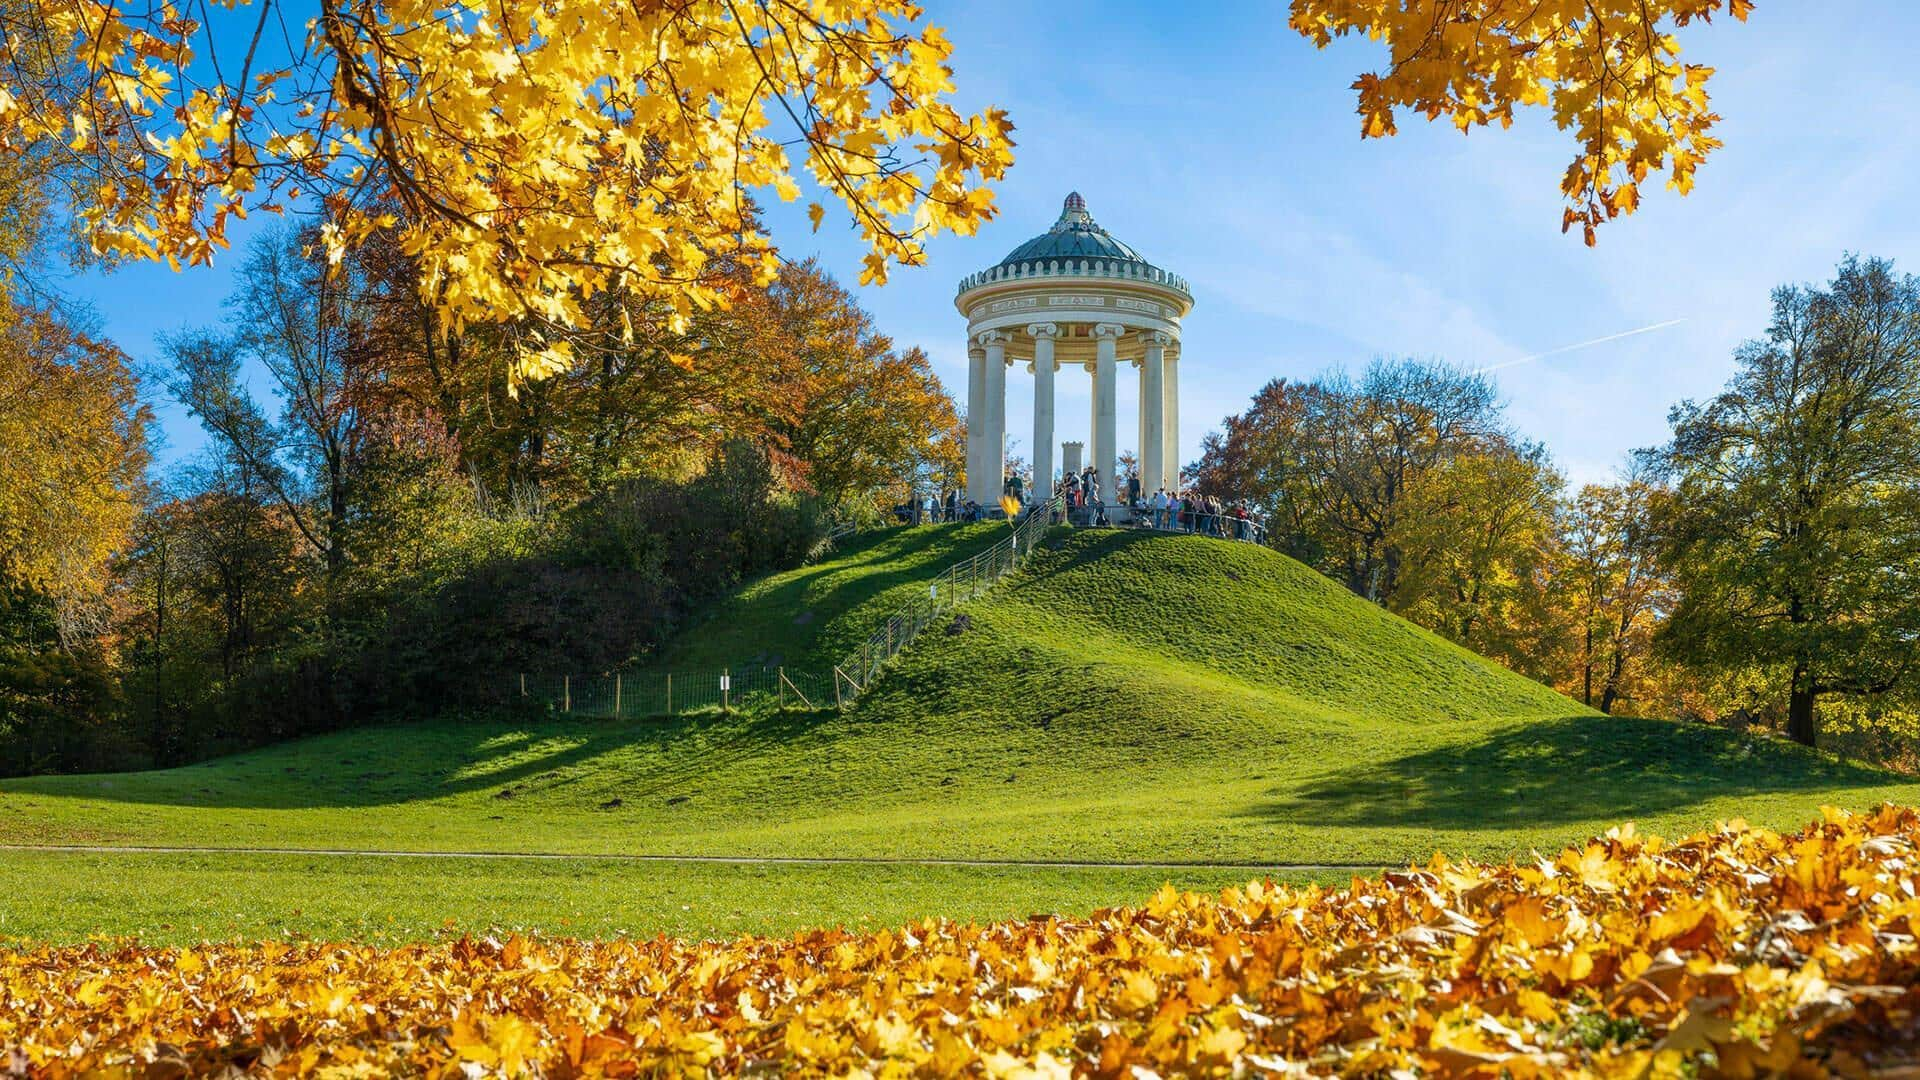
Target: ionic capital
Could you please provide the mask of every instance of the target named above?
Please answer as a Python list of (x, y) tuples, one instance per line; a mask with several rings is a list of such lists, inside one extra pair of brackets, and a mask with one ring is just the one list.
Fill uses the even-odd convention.
[(1002, 330), (988, 330), (977, 334), (977, 341), (984, 346), (1003, 346), (1011, 340), (1011, 335)]
[(1174, 335), (1165, 331), (1151, 331), (1146, 336), (1148, 345), (1164, 348), (1173, 345), (1176, 340)]
[(1059, 332), (1059, 324), (1051, 322), (1041, 322), (1027, 325), (1024, 332), (1035, 338), (1050, 338), (1057, 337)]
[(1126, 328), (1123, 324), (1109, 323), (1098, 323), (1093, 328), (1093, 336), (1097, 338), (1120, 338), (1124, 333)]

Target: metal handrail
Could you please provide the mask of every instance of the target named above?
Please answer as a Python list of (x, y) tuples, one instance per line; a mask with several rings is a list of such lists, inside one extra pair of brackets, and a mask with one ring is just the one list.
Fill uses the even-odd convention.
[(884, 662), (911, 643), (937, 615), (979, 596), (1017, 566), (1022, 556), (1031, 552), (1038, 535), (1051, 524), (1053, 514), (1061, 508), (1062, 500), (1058, 495), (1044, 504), (1030, 507), (1013, 526), (1010, 535), (989, 548), (948, 567), (931, 586), (925, 598), (916, 597), (871, 634), (858, 650), (851, 652), (834, 666), (835, 702), (842, 705), (864, 691)]

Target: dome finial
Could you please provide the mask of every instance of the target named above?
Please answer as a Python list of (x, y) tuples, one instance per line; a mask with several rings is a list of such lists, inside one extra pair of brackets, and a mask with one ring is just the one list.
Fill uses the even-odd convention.
[(1056, 232), (1074, 228), (1089, 228), (1094, 227), (1092, 218), (1086, 207), (1086, 201), (1076, 190), (1066, 195), (1061, 215), (1051, 230)]

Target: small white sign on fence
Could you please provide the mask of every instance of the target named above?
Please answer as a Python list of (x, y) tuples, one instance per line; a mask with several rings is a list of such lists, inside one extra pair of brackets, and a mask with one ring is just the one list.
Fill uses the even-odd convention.
[(730, 691), (730, 674), (722, 674), (720, 677), (720, 684), (719, 688), (723, 691)]

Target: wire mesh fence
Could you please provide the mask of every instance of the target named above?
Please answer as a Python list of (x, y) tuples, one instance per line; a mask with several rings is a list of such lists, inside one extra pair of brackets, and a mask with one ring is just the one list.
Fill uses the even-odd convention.
[(729, 711), (773, 702), (783, 707), (818, 708), (833, 698), (831, 681), (816, 674), (788, 671), (783, 668), (747, 667), (715, 671), (668, 673), (621, 671), (603, 675), (520, 675), (512, 690), (519, 698), (543, 704), (552, 710), (586, 717), (608, 719), (649, 719), (706, 711)]
[(667, 673), (622, 671), (601, 675), (517, 675), (507, 694), (561, 712), (588, 718), (633, 720), (673, 717), (692, 713), (768, 707), (815, 709), (846, 707), (863, 692), (886, 664), (938, 618), (982, 595), (1029, 556), (1048, 527), (1065, 519), (1060, 498), (1030, 509), (999, 543), (952, 565), (928, 581), (925, 593), (909, 599), (891, 613), (861, 644), (824, 672), (753, 666), (698, 672)]

